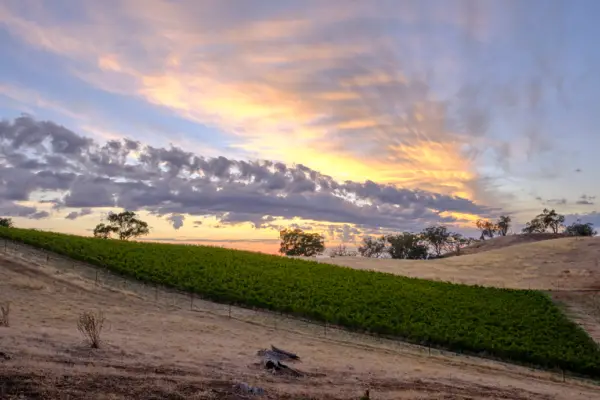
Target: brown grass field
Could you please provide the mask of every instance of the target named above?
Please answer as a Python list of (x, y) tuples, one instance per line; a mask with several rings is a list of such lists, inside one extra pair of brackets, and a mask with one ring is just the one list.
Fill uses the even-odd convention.
[(371, 270), (418, 278), (486, 286), (541, 290), (574, 289), (579, 290), (600, 289), (600, 237), (588, 238), (565, 238), (524, 243), (512, 239), (513, 245), (495, 247), (493, 242), (510, 241), (510, 237), (488, 240), (487, 247), (493, 250), (452, 257), (428, 260), (405, 260), (377, 259), (357, 257), (341, 257), (314, 259), (317, 261), (360, 269)]
[[(233, 385), (238, 381), (265, 388), (264, 399), (359, 399), (364, 389), (369, 388), (373, 399), (595, 399), (600, 391), (597, 385), (558, 374), (472, 357), (458, 356), (436, 351), (428, 352), (415, 346), (319, 327), (265, 313), (233, 308), (230, 319), (226, 308), (118, 279), (102, 279), (96, 284), (94, 269), (55, 256), (47, 263), (41, 253), (24, 246), (20, 246), (0, 255), (0, 302), (11, 301), (10, 327), (0, 327), (0, 399), (244, 399), (252, 397), (234, 392)], [(358, 268), (375, 269), (414, 276), (456, 279), (472, 283), (499, 284), (509, 287), (533, 286), (551, 290), (558, 276), (565, 287), (588, 288), (597, 284), (599, 239), (561, 239), (514, 246), (466, 256), (419, 262), (335, 258), (334, 262)], [(269, 374), (257, 365), (256, 351), (272, 344), (297, 352), (304, 361), (296, 366), (307, 374), (304, 378), (292, 378)], [(564, 303), (568, 312), (592, 329), (599, 321), (598, 304), (589, 292), (560, 291), (554, 293), (556, 300)], [(107, 318), (100, 350), (88, 349), (75, 326), (80, 312), (102, 310)]]

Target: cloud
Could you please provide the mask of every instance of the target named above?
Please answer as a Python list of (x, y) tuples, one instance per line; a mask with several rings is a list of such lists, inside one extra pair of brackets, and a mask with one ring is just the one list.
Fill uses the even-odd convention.
[(79, 211), (80, 212), (74, 211), (69, 213), (65, 218), (67, 219), (74, 220), (80, 217), (92, 214), (94, 212), (89, 208), (84, 208)]
[(183, 225), (184, 224), (185, 216), (180, 214), (173, 214), (166, 218), (172, 225), (175, 230), (179, 230)]
[(27, 115), (9, 121), (0, 121), (1, 181), (0, 199), (15, 209), (11, 212), (30, 217), (39, 216), (34, 209), (17, 207), (14, 202), (30, 200), (33, 192), (61, 193), (53, 201), (55, 208), (70, 207), (83, 208), (79, 213), (66, 215), (69, 219), (88, 214), (94, 207), (119, 207), (135, 211), (144, 210), (167, 219), (176, 230), (182, 227), (186, 216), (215, 217), (219, 226), (249, 223), (256, 228), (269, 228), (281, 221), (295, 219), (326, 222), (334, 225), (346, 224), (336, 235), (350, 242), (358, 232), (355, 228), (420, 229), (424, 224), (457, 222), (451, 213), (489, 215), (495, 211), (464, 198), (416, 189), (400, 188), (367, 180), (363, 182), (340, 181), (300, 164), (291, 166), (279, 162), (234, 160), (225, 157), (207, 158), (176, 147), (164, 148), (153, 147), (134, 140), (110, 141), (102, 145), (49, 121), (39, 121)]
[[(68, 5), (75, 18), (67, 19), (61, 13), (62, 7), (38, 1), (29, 2), (30, 7), (0, 5), (0, 15), (8, 31), (28, 44), (66, 59), (67, 68), (79, 78), (103, 90), (137, 98), (166, 109), (192, 121), (220, 128), (237, 147), (265, 159), (301, 163), (338, 179), (369, 180), (480, 200), (484, 197), (475, 184), (483, 161), (508, 169), (522, 146), (529, 160), (552, 153), (553, 143), (534, 129), (525, 132), (526, 144), (511, 147), (511, 140), (495, 136), (490, 128), (503, 112), (513, 112), (516, 104), (533, 110), (543, 107), (545, 90), (561, 77), (556, 63), (544, 63), (544, 76), (540, 78), (539, 69), (517, 76), (489, 79), (479, 74), (469, 79), (464, 51), (486, 54), (484, 46), (512, 29), (511, 7), (498, 8), (466, 2), (460, 8), (435, 1), (423, 6), (418, 2), (352, 2), (339, 7), (329, 2), (284, 1), (276, 6), (257, 3), (243, 7), (228, 1), (176, 1), (147, 0), (122, 2), (118, 8), (104, 2), (81, 2)], [(476, 58), (473, 67), (486, 72), (487, 64)], [(494, 18), (501, 11), (504, 18)]]
[(579, 220), (583, 223), (592, 223), (596, 228), (600, 227), (600, 212), (596, 211), (590, 213), (576, 214), (569, 214), (565, 215), (565, 225), (569, 225)]
[(585, 194), (583, 194), (580, 198), (576, 203), (576, 204), (581, 205), (593, 205), (595, 204), (594, 201), (596, 197), (597, 196), (589, 196)]

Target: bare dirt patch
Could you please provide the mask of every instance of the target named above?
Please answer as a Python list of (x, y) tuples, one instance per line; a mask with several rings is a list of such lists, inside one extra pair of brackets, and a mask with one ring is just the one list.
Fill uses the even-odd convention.
[[(370, 387), (373, 399), (591, 399), (597, 394), (598, 386), (569, 378), (564, 383), (559, 375), (477, 358), (450, 356), (437, 352), (431, 355), (402, 344), (328, 330), (327, 336), (292, 320), (279, 319), (275, 324), (269, 315), (247, 310), (233, 310), (234, 316), (218, 315), (205, 301), (192, 312), (174, 302), (153, 302), (153, 297), (169, 298), (166, 292), (151, 288), (133, 290), (134, 283), (115, 280), (113, 285), (96, 285), (94, 270), (63, 262), (60, 266), (27, 261), (27, 251), (18, 258), (0, 258), (0, 301), (11, 300), (11, 327), (0, 329), (0, 349), (9, 359), (0, 358), (0, 398), (16, 398), (21, 394), (34, 398), (54, 399), (69, 394), (70, 398), (235, 399), (249, 397), (235, 392), (233, 386), (240, 381), (264, 388), (268, 399), (355, 399)], [(308, 373), (302, 378), (274, 375), (257, 366), (256, 351), (273, 344), (299, 353), (303, 361), (297, 368)], [(106, 324), (101, 349), (90, 349), (83, 341), (76, 327), (80, 312), (100, 310), (106, 315)], [(254, 313), (249, 323), (241, 320), (245, 313)]]

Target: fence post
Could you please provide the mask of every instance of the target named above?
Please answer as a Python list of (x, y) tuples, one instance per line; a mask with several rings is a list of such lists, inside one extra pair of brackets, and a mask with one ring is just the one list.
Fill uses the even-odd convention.
[(231, 317), (231, 303), (229, 303), (228, 310), (228, 315), (230, 319)]
[(95, 284), (97, 287), (98, 281), (98, 269), (96, 269), (95, 274)]
[(155, 300), (157, 303), (158, 299), (158, 286), (157, 284), (153, 285), (155, 286)]
[(193, 310), (193, 306), (194, 294), (193, 292), (190, 292), (190, 310)]
[(324, 324), (324, 335), (327, 336), (327, 321), (325, 321)]

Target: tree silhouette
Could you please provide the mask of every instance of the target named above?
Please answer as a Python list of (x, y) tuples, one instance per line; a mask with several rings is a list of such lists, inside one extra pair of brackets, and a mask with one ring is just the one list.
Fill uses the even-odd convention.
[(129, 240), (130, 238), (137, 237), (149, 234), (150, 231), (147, 223), (137, 218), (135, 213), (130, 211), (127, 211), (116, 214), (117, 213), (109, 213), (107, 218), (108, 224), (101, 223), (96, 226), (94, 230), (94, 236), (100, 238), (108, 239), (114, 234), (116, 234), (120, 240)]
[(14, 226), (13, 222), (11, 218), (0, 218), (0, 227), (11, 228)]
[(506, 236), (511, 225), (511, 217), (509, 216), (500, 216), (497, 223), (496, 224), (497, 230), (501, 236)]
[(316, 233), (307, 233), (299, 229), (285, 229), (280, 232), (280, 238), (281, 240), (279, 252), (289, 256), (311, 256), (322, 253), (325, 249), (323, 235)]

